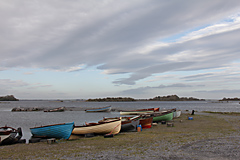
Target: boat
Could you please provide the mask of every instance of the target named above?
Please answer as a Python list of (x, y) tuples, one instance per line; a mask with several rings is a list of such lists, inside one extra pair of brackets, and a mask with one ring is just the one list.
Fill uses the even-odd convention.
[(176, 109), (174, 108), (175, 109), (162, 110), (158, 112), (155, 112), (151, 114), (153, 117), (153, 122), (167, 121), (171, 121), (174, 117), (174, 114), (176, 117)]
[(96, 108), (85, 110), (87, 112), (110, 112), (111, 110), (111, 106), (105, 106), (107, 107)]
[(139, 116), (134, 116), (136, 117), (122, 117), (121, 125), (121, 129), (120, 132), (126, 132), (137, 131), (137, 127), (140, 123)]
[(181, 110), (176, 110), (174, 116), (174, 118), (177, 118), (181, 116)]
[(142, 114), (140, 121), (140, 125), (141, 123), (142, 129), (145, 129), (153, 127), (152, 126), (153, 121), (153, 117), (149, 115), (145, 115), (143, 116)]
[(167, 112), (165, 113), (155, 113), (153, 118), (153, 122), (167, 121), (171, 121), (173, 118), (173, 112), (169, 112), (171, 113)]
[(159, 108), (149, 108), (147, 109), (130, 110), (126, 110), (120, 111), (120, 115), (137, 115), (141, 114), (150, 113), (154, 112), (159, 111)]
[(61, 112), (65, 111), (66, 108), (64, 107), (60, 107), (58, 108), (51, 109), (47, 110), (44, 110), (44, 112)]
[(121, 126), (121, 117), (116, 117), (118, 118), (104, 118), (104, 119), (99, 121), (96, 123), (85, 123), (84, 125), (80, 126), (75, 126), (72, 132), (73, 135), (84, 135), (89, 134), (102, 135), (111, 133), (112, 134), (118, 134), (120, 132)]
[(22, 136), (22, 129), (20, 128), (16, 129), (11, 127), (5, 126), (4, 127), (0, 127), (0, 145), (7, 145), (14, 144), (19, 142)]
[(31, 132), (33, 136), (31, 137), (38, 138), (48, 138), (65, 139), (69, 139), (70, 136), (74, 127), (74, 122), (70, 122), (72, 123), (65, 123), (57, 124), (42, 126), (31, 128), (30, 129)]

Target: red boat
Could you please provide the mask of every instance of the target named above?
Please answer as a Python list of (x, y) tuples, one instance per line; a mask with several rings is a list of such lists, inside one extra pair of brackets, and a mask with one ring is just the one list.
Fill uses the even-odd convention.
[(153, 120), (153, 117), (142, 117), (144, 118), (140, 119), (140, 123), (142, 127), (142, 129), (144, 129), (151, 128)]

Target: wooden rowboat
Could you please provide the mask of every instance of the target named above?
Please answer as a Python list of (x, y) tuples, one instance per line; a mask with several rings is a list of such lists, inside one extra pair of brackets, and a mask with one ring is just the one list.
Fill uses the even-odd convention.
[(111, 106), (105, 106), (107, 107), (97, 108), (96, 108), (85, 110), (87, 112), (110, 112), (111, 110)]
[(119, 132), (126, 132), (137, 131), (137, 125), (141, 124), (140, 123), (140, 119), (139, 121), (140, 118), (137, 118), (140, 116), (135, 116), (137, 117), (122, 117), (121, 126), (121, 131)]
[(31, 134), (32, 132), (33, 137), (45, 138), (49, 138), (64, 139), (69, 139), (70, 136), (74, 127), (74, 122), (70, 122), (72, 123), (65, 123), (50, 125), (42, 126), (38, 127), (30, 128)]
[(0, 127), (0, 145), (7, 145), (17, 143), (19, 142), (22, 136), (22, 132), (21, 128), (15, 129), (11, 127), (5, 126), (4, 127)]
[(123, 111), (125, 110), (121, 111), (120, 110), (120, 115), (136, 115), (148, 113), (152, 113), (160, 110), (158, 109), (160, 108), (147, 108), (149, 109), (145, 109), (131, 110), (127, 110)]
[(153, 117), (151, 116), (146, 116), (144, 117), (143, 117), (140, 119), (140, 123), (142, 127), (142, 129), (145, 129), (153, 127), (152, 126), (153, 121)]
[(121, 117), (117, 117), (119, 118), (105, 118), (97, 123), (86, 123), (85, 125), (81, 126), (75, 126), (72, 132), (73, 135), (84, 135), (92, 133), (94, 134), (101, 135), (112, 133), (113, 134), (118, 134), (120, 132), (121, 126)]
[(165, 113), (155, 113), (153, 118), (153, 122), (167, 121), (171, 121), (173, 118), (173, 112), (167, 113), (169, 112)]

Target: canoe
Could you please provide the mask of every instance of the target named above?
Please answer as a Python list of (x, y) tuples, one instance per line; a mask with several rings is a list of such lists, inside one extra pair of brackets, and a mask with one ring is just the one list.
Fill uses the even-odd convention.
[(22, 132), (21, 128), (16, 129), (11, 127), (5, 126), (4, 127), (0, 127), (0, 145), (7, 145), (14, 144), (19, 142), (22, 136)]
[(155, 113), (153, 118), (153, 122), (167, 121), (171, 121), (173, 118), (173, 112), (168, 112), (164, 113)]
[(85, 135), (91, 133), (99, 135), (107, 134), (111, 133), (112, 134), (118, 134), (120, 132), (121, 126), (121, 117), (117, 117), (119, 118), (105, 118), (97, 123), (86, 123), (85, 125), (79, 126), (75, 126), (72, 132), (72, 134), (79, 135)]
[(137, 131), (137, 125), (141, 124), (140, 123), (139, 118), (137, 117), (122, 117), (121, 125), (121, 129), (120, 132), (130, 132)]
[(120, 115), (137, 115), (147, 113), (152, 113), (160, 110), (158, 109), (160, 108), (149, 108), (147, 109), (130, 110), (126, 110), (120, 111)]
[(70, 136), (74, 127), (74, 122), (70, 122), (72, 123), (65, 123), (57, 124), (42, 126), (38, 127), (30, 128), (31, 134), (32, 132), (33, 137), (48, 138), (65, 139), (69, 139)]
[(96, 108), (85, 110), (87, 112), (110, 112), (111, 110), (111, 106), (105, 106), (107, 107), (97, 108)]

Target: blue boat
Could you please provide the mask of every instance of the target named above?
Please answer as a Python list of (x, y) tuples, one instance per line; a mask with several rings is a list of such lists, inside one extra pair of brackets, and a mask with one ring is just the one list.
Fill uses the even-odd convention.
[(84, 111), (88, 112), (110, 112), (111, 110), (111, 106), (107, 106), (105, 107), (99, 108), (95, 108), (87, 110)]
[(69, 139), (70, 136), (74, 127), (74, 122), (70, 122), (72, 123), (65, 123), (50, 125), (42, 126), (38, 127), (30, 128), (31, 134), (32, 132), (33, 137), (48, 138), (65, 139)]

